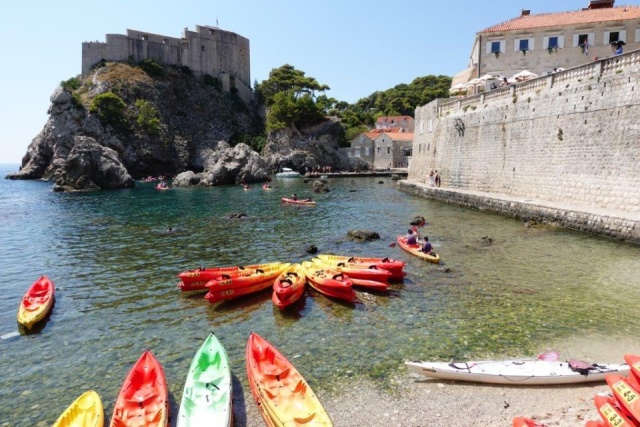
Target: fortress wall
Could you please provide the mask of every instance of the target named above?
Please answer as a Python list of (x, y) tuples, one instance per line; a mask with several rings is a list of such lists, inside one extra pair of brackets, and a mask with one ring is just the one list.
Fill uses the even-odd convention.
[(427, 183), (430, 169), (438, 169), (443, 185), (454, 189), (470, 190), (608, 209), (636, 214), (640, 212), (640, 106), (640, 50), (623, 55), (594, 62), (545, 77), (460, 100), (438, 100), (417, 109), (412, 160), (407, 180)]
[(82, 74), (88, 73), (93, 65), (103, 59), (113, 61), (123, 61), (131, 56), (134, 60), (155, 59), (159, 62), (166, 64), (180, 66), (186, 65), (197, 75), (209, 74), (220, 79), (225, 90), (229, 91), (235, 87), (238, 91), (238, 96), (248, 104), (253, 96), (250, 77), (250, 44), (248, 39), (232, 32), (224, 31), (214, 27), (196, 26), (196, 31), (183, 30), (183, 38), (175, 38), (133, 30), (127, 30), (127, 35), (110, 34), (106, 36), (106, 43), (88, 42), (82, 44)]

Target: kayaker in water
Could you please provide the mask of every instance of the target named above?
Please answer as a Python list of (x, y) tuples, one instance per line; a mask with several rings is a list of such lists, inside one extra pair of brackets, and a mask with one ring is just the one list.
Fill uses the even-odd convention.
[(407, 244), (412, 245), (417, 243), (417, 233), (413, 233), (415, 232), (411, 229), (408, 229), (407, 235), (406, 236)]
[(298, 199), (298, 197), (296, 193), (295, 192), (292, 196), (292, 200), (297, 201)]
[(421, 250), (423, 253), (431, 255), (433, 250), (432, 244), (429, 241), (427, 236), (425, 236), (423, 241)]

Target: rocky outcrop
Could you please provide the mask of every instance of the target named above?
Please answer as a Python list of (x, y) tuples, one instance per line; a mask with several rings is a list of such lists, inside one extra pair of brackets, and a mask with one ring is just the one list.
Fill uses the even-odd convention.
[(274, 172), (287, 167), (302, 173), (325, 166), (331, 166), (332, 170), (349, 170), (350, 163), (347, 155), (339, 151), (339, 143), (343, 129), (337, 121), (328, 118), (326, 121), (314, 127), (301, 130), (291, 127), (272, 132), (268, 135), (267, 142), (261, 154), (265, 159), (270, 170)]
[[(93, 71), (71, 88), (58, 87), (51, 96), (50, 116), (42, 131), (35, 137), (27, 149), (19, 172), (8, 175), (7, 179), (42, 179), (55, 182), (58, 191), (125, 188), (134, 185), (134, 180), (151, 175), (176, 175), (173, 186), (211, 186), (268, 180), (269, 174), (285, 166), (301, 172), (328, 165), (335, 170), (349, 168), (349, 158), (337, 150), (342, 128), (336, 121), (328, 120), (311, 128), (300, 130), (289, 128), (269, 134), (261, 156), (248, 145), (237, 141), (249, 141), (263, 132), (263, 123), (258, 111), (249, 109), (235, 96), (206, 83), (204, 79), (195, 77), (183, 68), (164, 67), (161, 77), (151, 78), (141, 68), (121, 63), (107, 63)], [(96, 97), (110, 91), (126, 105), (117, 121), (110, 121), (91, 105)]]
[(238, 184), (242, 182), (251, 182), (264, 181), (268, 178), (266, 162), (258, 154), (245, 144), (241, 143), (234, 147), (229, 146), (222, 141), (219, 145), (219, 151), (210, 157), (204, 171), (200, 173), (196, 174), (190, 171), (179, 174), (173, 181), (173, 185), (178, 187), (195, 186), (210, 186), (234, 184)]
[(54, 187), (54, 191), (75, 190), (117, 189), (134, 187), (134, 181), (120, 160), (116, 151), (110, 148), (98, 144), (93, 138), (81, 136), (74, 136), (73, 145), (62, 167), (62, 171)]

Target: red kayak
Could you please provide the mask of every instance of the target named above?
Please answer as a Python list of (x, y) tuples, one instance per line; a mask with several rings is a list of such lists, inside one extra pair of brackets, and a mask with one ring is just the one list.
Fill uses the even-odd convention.
[(595, 395), (594, 400), (595, 406), (602, 420), (609, 425), (619, 427), (634, 427), (636, 424), (629, 419), (622, 409), (618, 407), (616, 400), (610, 396)]
[(273, 279), (262, 282), (253, 284), (246, 286), (231, 288), (227, 288), (222, 290), (214, 289), (210, 289), (208, 293), (203, 297), (206, 299), (212, 304), (220, 301), (233, 299), (247, 295), (259, 292), (268, 288), (273, 287)]
[(355, 299), (355, 293), (352, 288), (353, 282), (348, 276), (335, 270), (320, 267), (308, 261), (302, 262), (309, 285), (319, 292), (327, 296), (343, 300), (352, 304)]
[(605, 378), (618, 404), (622, 408), (636, 420), (640, 420), (640, 391), (636, 390), (629, 381), (628, 379), (620, 375), (614, 374), (608, 374)]
[(380, 282), (373, 280), (359, 279), (350, 277), (353, 286), (370, 290), (375, 291), (384, 292), (388, 291), (389, 287), (387, 283)]
[(292, 199), (283, 197), (284, 198), (281, 198), (282, 203), (294, 204), (305, 205), (316, 205), (316, 202), (311, 200), (296, 199)]
[(289, 267), (278, 276), (275, 281), (273, 287), (272, 302), (281, 310), (296, 303), (302, 296), (305, 290), (306, 278), (305, 271), (301, 264), (297, 263)]
[(177, 276), (181, 279), (181, 283), (177, 286), (183, 291), (206, 290), (206, 283), (211, 280), (219, 278), (224, 275), (232, 276), (235, 274), (242, 272), (252, 272), (258, 269), (263, 269), (273, 265), (273, 263), (266, 263), (264, 264), (259, 264), (243, 266), (235, 266), (202, 268), (187, 270), (182, 272)]
[(251, 286), (268, 281), (270, 281), (272, 285), (273, 283), (280, 273), (289, 267), (291, 263), (273, 263), (271, 266), (258, 269), (248, 272), (244, 272), (237, 274), (221, 276), (206, 283), (205, 286), (210, 292), (217, 292), (232, 289), (236, 289)]
[(18, 323), (28, 329), (38, 322), (45, 318), (51, 310), (54, 302), (55, 294), (55, 287), (53, 283), (48, 277), (43, 275), (29, 287), (22, 299), (18, 310), (17, 319)]
[(156, 427), (164, 427), (168, 426), (169, 410), (168, 389), (164, 372), (161, 365), (149, 350), (145, 350), (126, 377), (115, 404), (110, 427), (137, 427), (141, 426)]

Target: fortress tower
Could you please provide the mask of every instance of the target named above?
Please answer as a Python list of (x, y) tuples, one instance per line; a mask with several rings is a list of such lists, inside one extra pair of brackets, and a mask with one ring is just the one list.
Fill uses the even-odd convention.
[(235, 33), (222, 30), (217, 27), (196, 25), (196, 31), (184, 30), (181, 38), (175, 38), (128, 29), (126, 35), (114, 34), (106, 34), (106, 43), (98, 42), (82, 42), (82, 74), (86, 75), (96, 63), (102, 60), (113, 61), (122, 61), (132, 58), (136, 61), (154, 59), (160, 63), (179, 66), (188, 66), (194, 74), (200, 76), (208, 74), (216, 78), (221, 82), (223, 89), (229, 92), (234, 91), (245, 103), (249, 103), (252, 97), (250, 78), (250, 49), (249, 40)]

